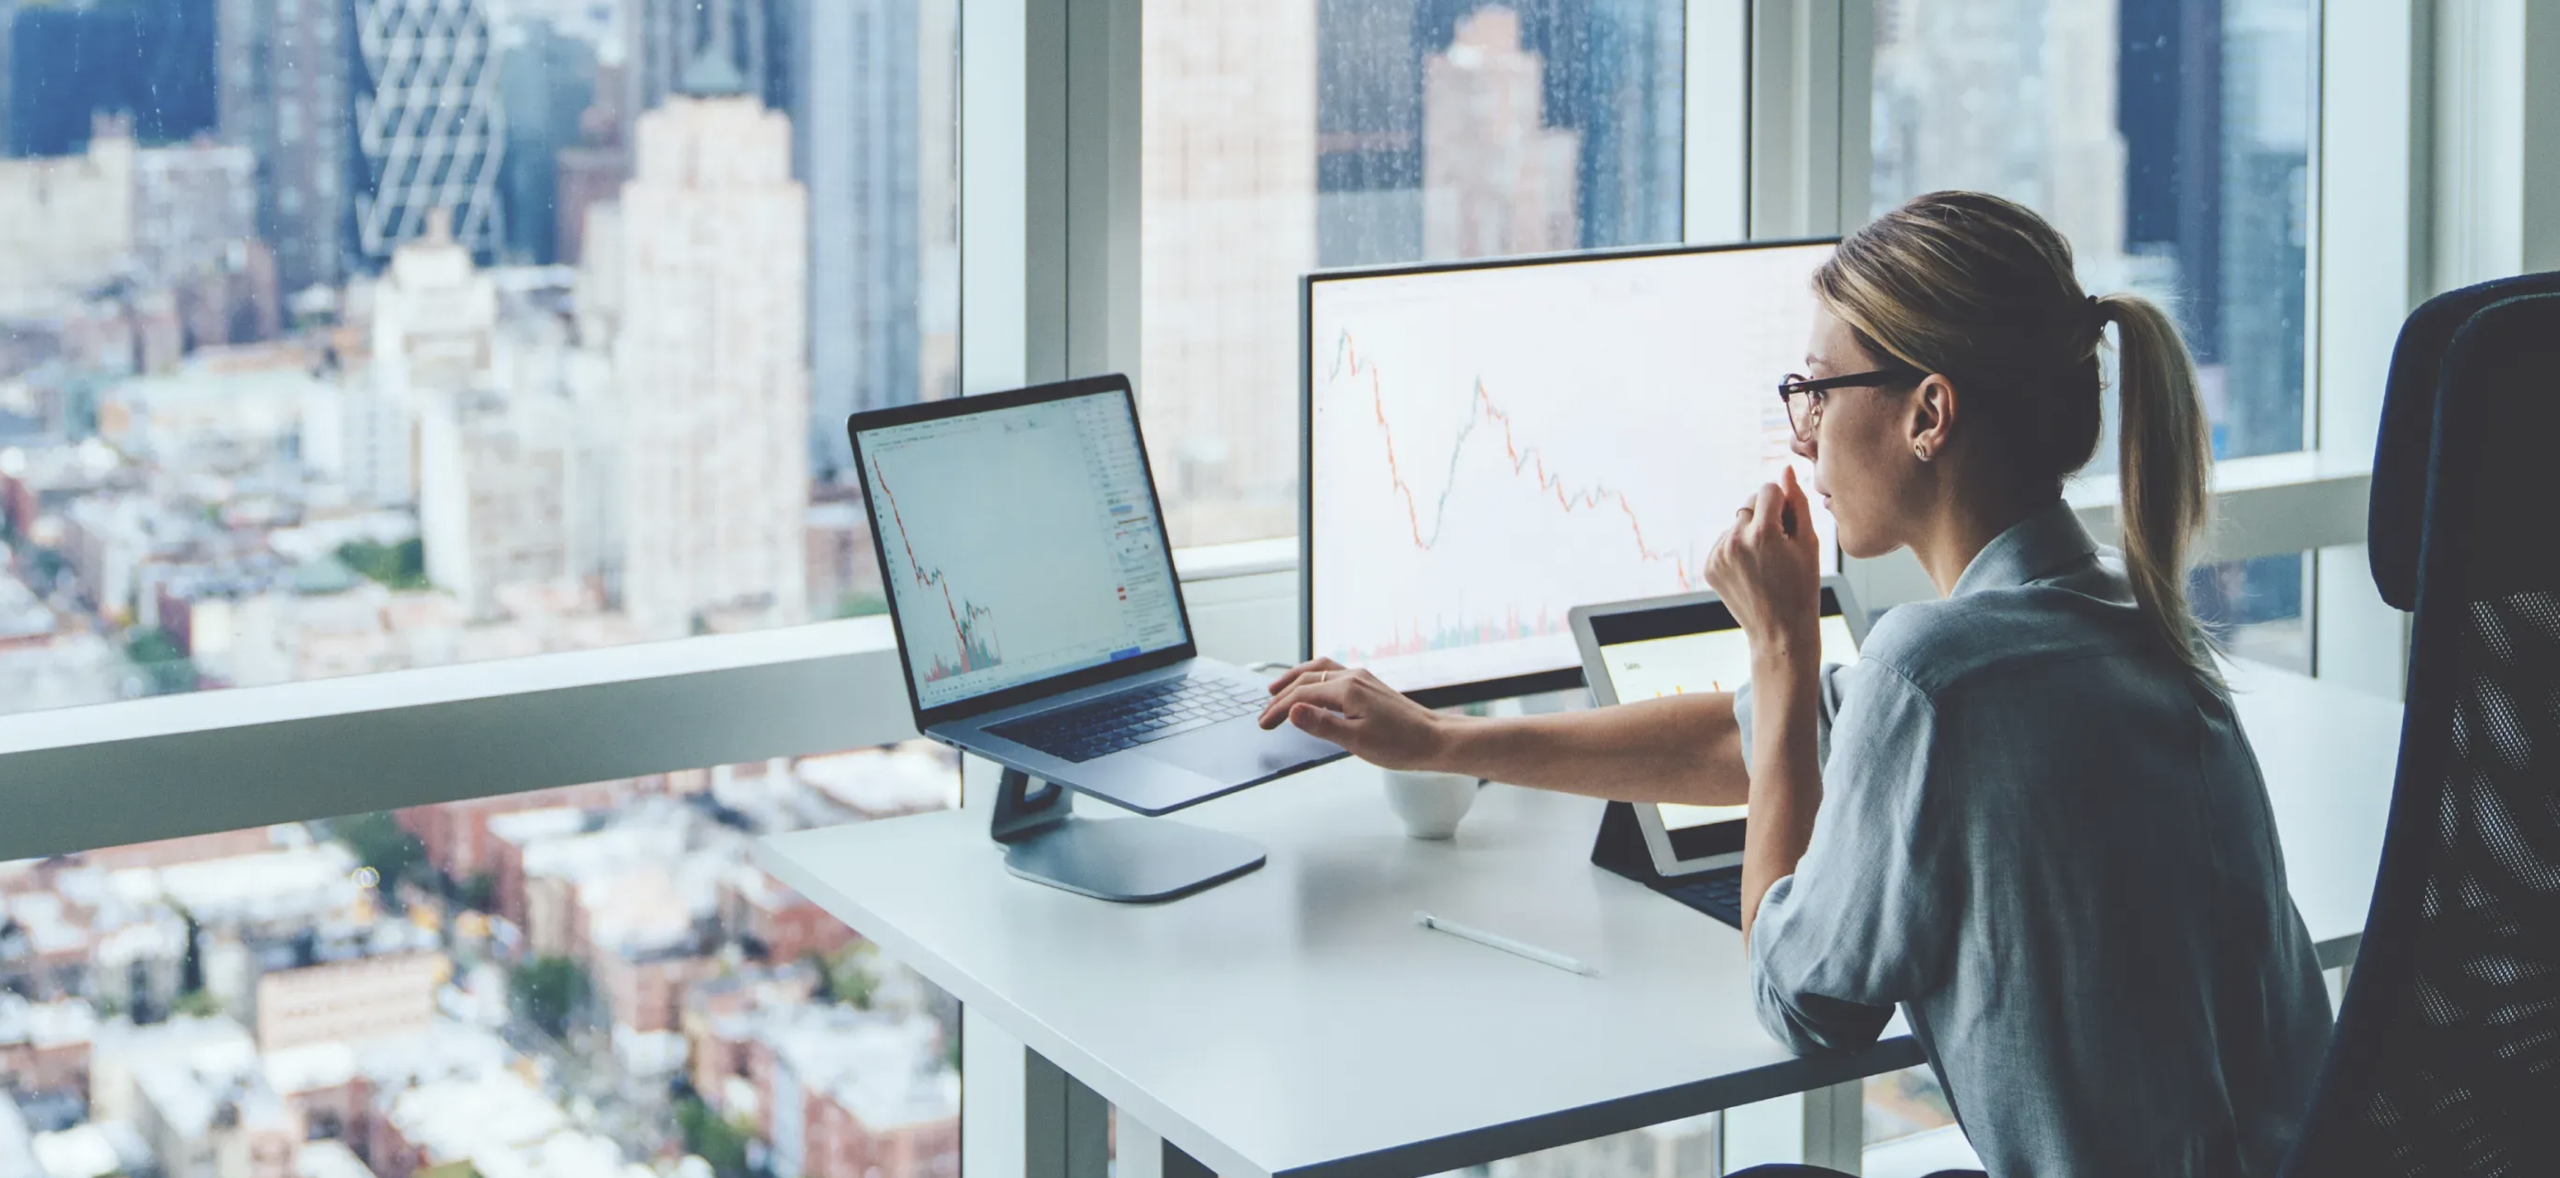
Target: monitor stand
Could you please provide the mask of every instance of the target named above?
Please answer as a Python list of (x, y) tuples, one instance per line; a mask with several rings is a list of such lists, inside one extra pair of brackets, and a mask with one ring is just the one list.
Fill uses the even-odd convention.
[(990, 833), (994, 840), (1006, 846), (1006, 869), (1016, 876), (1086, 896), (1113, 902), (1152, 902), (1173, 899), (1248, 873), (1266, 863), (1262, 846), (1235, 835), (1166, 820), (1137, 817), (1107, 820), (1080, 819), (1071, 813), (1072, 792), (1045, 780), (1034, 791), (1031, 777), (1019, 770), (1006, 769), (1000, 778)]

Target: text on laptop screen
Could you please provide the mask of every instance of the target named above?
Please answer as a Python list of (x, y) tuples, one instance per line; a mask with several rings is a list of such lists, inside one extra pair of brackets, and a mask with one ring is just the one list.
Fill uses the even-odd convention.
[[(1617, 701), (1627, 703), (1683, 694), (1733, 691), (1750, 678), (1750, 656), (1746, 633), (1737, 627), (1602, 646), (1601, 655)], [(1743, 818), (1745, 806), (1714, 807), (1665, 804), (1659, 807), (1665, 828), (1680, 829)], [(1849, 664), (1858, 658), (1847, 618), (1834, 613), (1820, 619), (1821, 662)]]
[(931, 708), (1178, 645), (1187, 639), (1172, 569), (1128, 399), (1111, 392), (862, 431), (866, 489), (882, 529), (883, 577), (892, 599), (920, 707)]

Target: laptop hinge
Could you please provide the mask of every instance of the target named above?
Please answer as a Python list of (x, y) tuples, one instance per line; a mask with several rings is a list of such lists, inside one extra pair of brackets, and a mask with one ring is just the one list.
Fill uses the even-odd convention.
[(991, 824), (991, 838), (1000, 843), (1011, 844), (1061, 824), (1071, 816), (1071, 792), (1055, 783), (1040, 781), (1035, 792), (1028, 774), (1020, 770), (1007, 768), (1001, 773)]

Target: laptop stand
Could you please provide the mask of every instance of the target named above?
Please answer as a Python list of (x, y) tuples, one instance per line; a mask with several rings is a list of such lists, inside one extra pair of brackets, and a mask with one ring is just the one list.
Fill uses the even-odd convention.
[(1113, 902), (1152, 902), (1172, 899), (1251, 872), (1266, 863), (1263, 847), (1239, 836), (1167, 820), (1139, 817), (1105, 820), (1081, 819), (1072, 815), (1072, 792), (1052, 782), (1034, 782), (1022, 770), (1003, 770), (990, 828), (991, 838), (1006, 847), (1005, 866), (1013, 875), (1086, 896)]

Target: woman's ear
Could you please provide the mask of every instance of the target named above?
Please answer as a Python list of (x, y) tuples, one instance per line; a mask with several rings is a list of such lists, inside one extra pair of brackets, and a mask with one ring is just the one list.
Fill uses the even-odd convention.
[(1945, 451), (1953, 436), (1954, 427), (1960, 415), (1960, 395), (1955, 385), (1942, 374), (1932, 374), (1923, 379), (1909, 403), (1908, 440), (1916, 457), (1925, 462), (1932, 461)]

